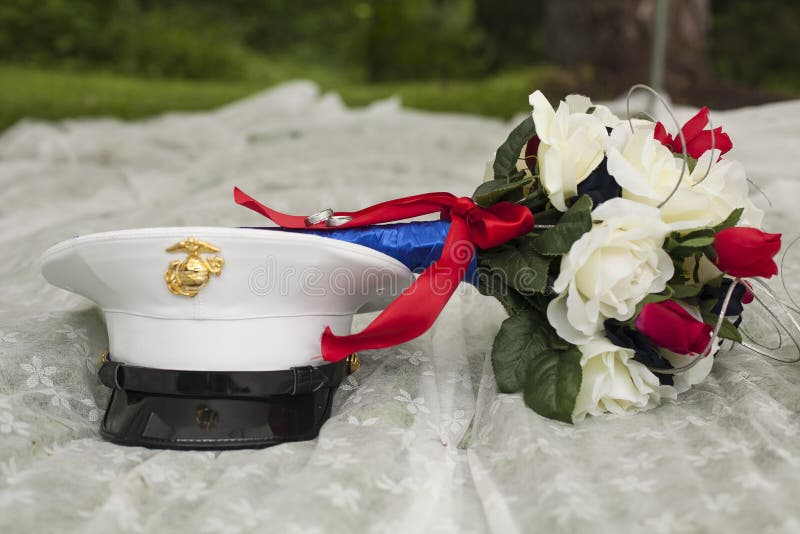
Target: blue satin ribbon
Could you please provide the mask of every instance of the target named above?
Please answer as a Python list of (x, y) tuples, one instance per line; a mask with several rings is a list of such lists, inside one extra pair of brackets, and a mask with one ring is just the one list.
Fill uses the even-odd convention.
[[(371, 226), (320, 231), (310, 230), (286, 230), (316, 235), (362, 245), (397, 259), (413, 272), (420, 273), (440, 257), (445, 239), (450, 227), (449, 221), (414, 221), (416, 222), (384, 224)], [(478, 281), (476, 254), (470, 264), (465, 277), (465, 281), (477, 287)]]

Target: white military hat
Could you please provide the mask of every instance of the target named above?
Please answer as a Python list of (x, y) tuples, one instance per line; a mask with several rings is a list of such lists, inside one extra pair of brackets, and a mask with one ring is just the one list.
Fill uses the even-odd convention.
[(102, 428), (104, 436), (117, 442), (164, 447), (248, 447), (313, 437), (328, 414), (333, 391), (344, 375), (344, 362), (329, 365), (320, 356), (320, 337), (327, 326), (340, 335), (349, 334), (354, 313), (382, 309), (413, 282), (412, 272), (398, 260), (370, 248), (324, 237), (266, 229), (203, 227), (172, 227), (125, 230), (87, 235), (61, 242), (43, 253), (42, 273), (50, 283), (88, 298), (101, 307), (108, 329), (110, 355), (100, 372), (102, 381), (114, 389)]

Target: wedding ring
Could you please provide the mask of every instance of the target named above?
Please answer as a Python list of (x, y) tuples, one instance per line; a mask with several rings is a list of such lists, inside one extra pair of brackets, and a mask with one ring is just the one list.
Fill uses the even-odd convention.
[(333, 215), (333, 210), (329, 208), (323, 210), (313, 214), (305, 218), (305, 225), (309, 226), (325, 221), (329, 220)]
[(328, 218), (326, 222), (327, 226), (335, 227), (343, 225), (351, 221), (353, 217), (349, 216), (333, 216)]

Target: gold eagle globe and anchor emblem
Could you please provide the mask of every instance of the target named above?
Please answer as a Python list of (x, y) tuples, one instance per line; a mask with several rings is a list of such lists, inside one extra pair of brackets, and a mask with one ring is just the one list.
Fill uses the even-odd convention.
[(220, 249), (206, 242), (197, 239), (192, 236), (166, 249), (168, 253), (187, 253), (188, 255), (183, 261), (177, 260), (171, 262), (164, 274), (167, 287), (173, 294), (182, 296), (195, 297), (209, 282), (212, 274), (219, 276), (224, 264), (224, 259), (218, 256), (210, 257), (204, 257), (199, 254), (219, 253)]

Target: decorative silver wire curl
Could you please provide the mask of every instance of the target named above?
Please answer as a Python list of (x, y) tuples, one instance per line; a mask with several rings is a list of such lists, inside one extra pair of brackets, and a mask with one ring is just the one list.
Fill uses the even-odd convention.
[[(688, 153), (686, 140), (680, 124), (670, 106), (658, 91), (647, 85), (643, 84), (635, 84), (629, 89), (626, 99), (626, 116), (629, 127), (632, 134), (634, 131), (630, 106), (632, 94), (637, 90), (644, 90), (649, 92), (658, 99), (672, 119), (676, 126), (678, 135), (681, 141), (682, 154), (682, 165), (680, 175), (670, 194), (656, 207), (660, 209), (676, 194), (682, 182), (688, 168)], [(690, 185), (693, 187), (704, 181), (710, 173), (713, 163), (713, 152), (716, 148), (715, 141), (715, 135), (709, 113), (709, 124), (711, 128), (711, 155), (707, 170), (701, 179)], [(639, 112), (653, 122), (657, 122), (653, 116), (645, 112)]]
[[(789, 300), (789, 304), (784, 302), (776, 296), (766, 283), (760, 280), (753, 280), (760, 290), (764, 292), (774, 303), (775, 307), (767, 305), (757, 293), (753, 292), (754, 298), (771, 319), (770, 323), (775, 329), (778, 335), (778, 344), (774, 347), (762, 344), (748, 334), (746, 328), (739, 328), (742, 335), (747, 338), (748, 342), (743, 341), (742, 345), (757, 354), (773, 360), (785, 363), (795, 363), (800, 362), (800, 325), (792, 313), (800, 315), (800, 307), (787, 286), (784, 275), (787, 256), (792, 247), (800, 241), (800, 237), (793, 240), (784, 250), (780, 263), (780, 278), (783, 289)], [(784, 346), (781, 331), (785, 332), (797, 350), (797, 356), (793, 359), (785, 359), (776, 357), (764, 350), (779, 350)], [(779, 313), (785, 320), (778, 317)]]
[(791, 303), (795, 307), (791, 310), (799, 314), (800, 314), (800, 304), (797, 303), (792, 296), (791, 292), (788, 288), (786, 284), (786, 280), (781, 274), (785, 272), (784, 267), (789, 250), (796, 244), (800, 241), (800, 237), (797, 237), (786, 247), (782, 256), (780, 264), (780, 277), (782, 286)]
[(771, 208), (775, 207), (771, 200), (762, 189), (751, 180), (747, 177), (747, 182), (757, 191), (761, 194), (761, 195), (766, 201), (770, 207)]
[(657, 207), (660, 209), (675, 195), (682, 182), (688, 166), (688, 156), (686, 140), (679, 123), (671, 108), (659, 92), (647, 85), (643, 84), (635, 84), (629, 89), (626, 99), (626, 115), (628, 124), (632, 134), (635, 132), (633, 127), (630, 106), (632, 94), (637, 90), (644, 90), (650, 92), (653, 96), (659, 100), (676, 125), (682, 148), (682, 166), (680, 175), (673, 189), (670, 193)]
[[(795, 363), (800, 362), (800, 325), (791, 312), (800, 313), (798, 309), (786, 304), (778, 298), (765, 282), (759, 279), (754, 279), (750, 282), (755, 285), (769, 297), (774, 303), (775, 307), (767, 305), (757, 293), (753, 292), (754, 298), (772, 319), (771, 324), (775, 326), (779, 337), (778, 346), (773, 349), (760, 344), (743, 329), (739, 331), (750, 341), (743, 340), (741, 345), (761, 356), (784, 363)], [(797, 356), (791, 359), (777, 357), (762, 349), (776, 350), (784, 347), (780, 330), (786, 333), (797, 351)], [(789, 326), (778, 317), (777, 313), (781, 313), (790, 324)], [(788, 296), (792, 300), (790, 293), (786, 291)]]

